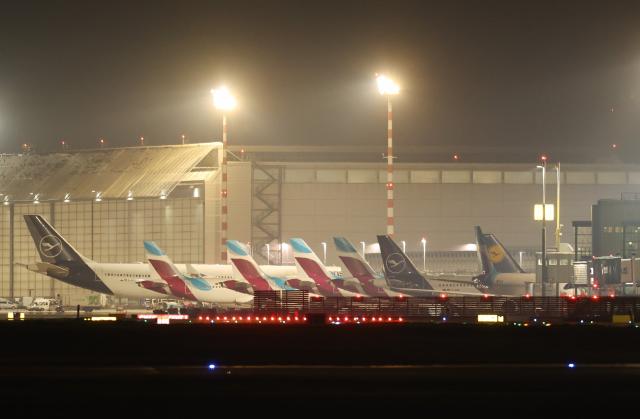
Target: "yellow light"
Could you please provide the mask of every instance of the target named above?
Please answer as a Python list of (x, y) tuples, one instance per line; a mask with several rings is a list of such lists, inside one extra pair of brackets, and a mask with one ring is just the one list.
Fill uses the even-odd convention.
[(231, 110), (235, 108), (237, 104), (236, 99), (232, 96), (230, 92), (226, 86), (222, 86), (216, 89), (212, 89), (211, 92), (213, 96), (214, 106), (218, 109), (226, 111)]
[(503, 322), (504, 321), (504, 317), (500, 315), (494, 314), (479, 314), (477, 320), (478, 322), (495, 323)]
[(93, 316), (89, 318), (92, 321), (117, 321), (117, 317), (113, 316)]
[(393, 81), (389, 78), (384, 75), (377, 75), (376, 80), (379, 92), (383, 95), (394, 95), (399, 93), (400, 89), (399, 85), (398, 85)]
[[(554, 204), (545, 204), (545, 221), (553, 221), (555, 213), (554, 208)], [(534, 221), (543, 221), (543, 214), (542, 210), (543, 206), (542, 204), (535, 204), (534, 209)]]

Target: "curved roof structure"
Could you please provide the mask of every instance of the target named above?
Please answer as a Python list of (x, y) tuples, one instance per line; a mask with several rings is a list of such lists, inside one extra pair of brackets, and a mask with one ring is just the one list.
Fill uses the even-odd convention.
[[(103, 198), (126, 198), (130, 190), (135, 197), (158, 197), (162, 193), (169, 194), (178, 183), (191, 176), (191, 172), (215, 150), (221, 147), (221, 142), (194, 144), (104, 149), (62, 153), (38, 154), (0, 155), (0, 194), (8, 195), (12, 201), (33, 199), (33, 194), (39, 194), (40, 200), (62, 200), (67, 193), (74, 199), (91, 199), (100, 191)], [(213, 169), (217, 164), (217, 157), (207, 163), (208, 169)]]

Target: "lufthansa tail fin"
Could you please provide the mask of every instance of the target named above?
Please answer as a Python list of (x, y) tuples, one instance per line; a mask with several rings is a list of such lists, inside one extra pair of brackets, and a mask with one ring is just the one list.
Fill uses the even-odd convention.
[(39, 254), (42, 261), (53, 264), (67, 264), (71, 262), (84, 262), (89, 260), (76, 251), (42, 216), (26, 214), (24, 217), (27, 227), (33, 239)]
[(395, 281), (401, 282), (410, 286), (425, 289), (433, 289), (431, 285), (425, 279), (423, 275), (419, 273), (417, 269), (413, 263), (390, 237), (386, 235), (377, 236), (380, 247), (385, 275), (390, 282)]
[(36, 264), (36, 271), (70, 284), (97, 292), (112, 295), (113, 293), (109, 288), (90, 267), (94, 262), (83, 256), (68, 243), (66, 239), (51, 226), (42, 216), (27, 214), (24, 219), (42, 261)]
[(492, 234), (483, 233), (479, 226), (475, 226), (475, 230), (477, 246), (477, 250), (481, 261), (482, 267), (485, 273), (524, 273), (524, 271), (497, 238)]

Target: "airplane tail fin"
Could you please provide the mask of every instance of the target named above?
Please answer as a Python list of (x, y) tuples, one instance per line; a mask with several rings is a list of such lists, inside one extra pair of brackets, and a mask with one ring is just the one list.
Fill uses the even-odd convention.
[(483, 233), (480, 227), (476, 225), (475, 232), (478, 252), (484, 273), (524, 273), (524, 271), (497, 238), (492, 234)]
[(386, 276), (389, 281), (396, 281), (412, 285), (410, 286), (426, 289), (433, 289), (432, 287), (419, 272), (413, 263), (393, 240), (387, 235), (378, 235), (377, 237), (380, 247), (384, 270)]
[(262, 270), (251, 255), (250, 255), (247, 247), (238, 241), (234, 240), (227, 240), (226, 244), (234, 272), (234, 276), (239, 276), (243, 278), (252, 286), (255, 291), (264, 291), (273, 290), (274, 288), (269, 278)]
[(338, 295), (338, 290), (331, 281), (331, 275), (323, 263), (302, 238), (293, 238), (289, 240), (293, 249), (293, 253), (297, 268), (314, 281), (320, 291), (327, 295), (334, 294)]
[(365, 259), (362, 255), (360, 255), (350, 241), (344, 237), (334, 237), (333, 240), (339, 256), (340, 260), (351, 275), (360, 281), (369, 281), (376, 279), (377, 275), (375, 271)]
[(182, 274), (175, 266), (170, 258), (152, 241), (144, 241), (144, 246), (148, 262), (153, 266), (156, 273), (163, 279), (170, 277), (183, 278)]
[(42, 216), (26, 214), (24, 217), (27, 227), (32, 237), (39, 254), (42, 261), (53, 264), (63, 264), (71, 262), (84, 262), (90, 260), (83, 256), (70, 245), (63, 236), (56, 231)]
[(148, 261), (159, 278), (168, 284), (169, 288), (173, 294), (181, 298), (192, 300), (196, 300), (195, 296), (190, 288), (190, 286), (201, 291), (211, 291), (211, 286), (204, 279), (197, 277), (191, 277), (184, 274), (176, 267), (171, 259), (152, 241), (144, 241), (144, 245)]
[(25, 214), (24, 219), (42, 261), (34, 265), (43, 267), (37, 271), (75, 286), (106, 294), (112, 295), (113, 293), (109, 288), (90, 267), (92, 261), (82, 255), (40, 215)]

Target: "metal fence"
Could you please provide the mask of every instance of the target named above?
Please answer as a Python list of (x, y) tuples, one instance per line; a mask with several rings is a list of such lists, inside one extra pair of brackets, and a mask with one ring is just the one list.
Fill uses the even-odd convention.
[(313, 315), (358, 317), (371, 316), (385, 316), (401, 317), (408, 321), (477, 321), (478, 315), (487, 314), (503, 316), (504, 321), (565, 321), (569, 322), (590, 321), (611, 321), (614, 315), (627, 315), (630, 321), (640, 320), (640, 298), (634, 297), (505, 297), (490, 296), (470, 297), (444, 297), (440, 296), (426, 297), (309, 297), (305, 291), (268, 291), (256, 293), (254, 300), (254, 313), (259, 314), (284, 314), (303, 313)]

